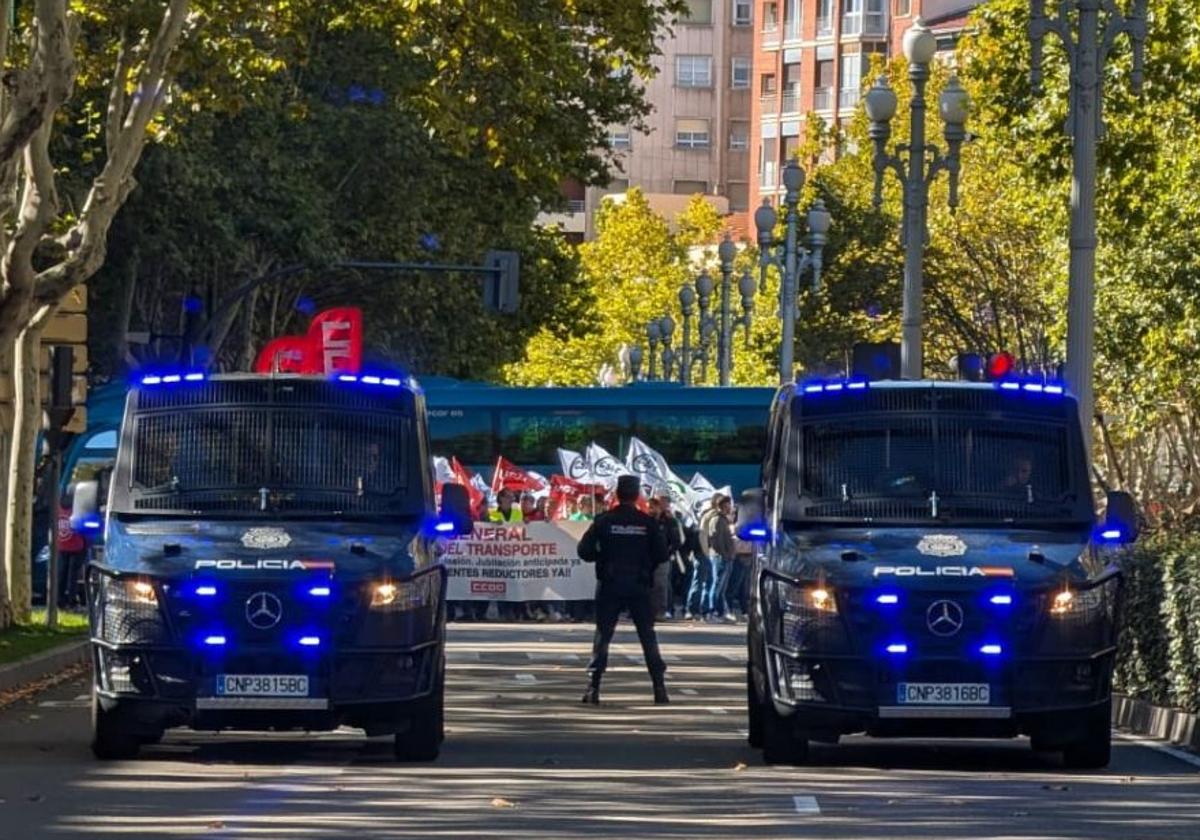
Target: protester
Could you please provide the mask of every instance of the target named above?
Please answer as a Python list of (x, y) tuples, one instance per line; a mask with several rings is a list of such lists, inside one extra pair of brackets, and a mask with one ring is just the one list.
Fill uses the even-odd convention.
[(661, 494), (649, 500), (649, 513), (658, 520), (666, 540), (669, 562), (656, 567), (652, 593), (652, 604), (654, 608), (656, 620), (661, 621), (668, 617), (671, 605), (670, 582), (671, 572), (683, 543), (683, 534), (673, 514), (669, 494)]
[[(59, 555), (57, 590), (58, 604), (63, 607), (82, 606), (85, 602), (81, 581), (84, 565), (86, 561), (86, 540), (81, 534), (74, 530), (71, 524), (73, 505), (73, 484), (62, 495), (58, 511), (56, 532)], [(47, 602), (51, 596), (51, 587), (47, 584)]]
[(735, 620), (729, 613), (726, 598), (726, 592), (735, 555), (734, 539), (731, 519), (732, 503), (728, 497), (721, 495), (717, 507), (716, 513), (708, 517), (706, 532), (708, 541), (710, 562), (712, 567), (711, 581), (705, 605), (706, 617), (710, 620)]
[(699, 618), (706, 619), (709, 614), (709, 593), (713, 586), (713, 567), (708, 536), (711, 519), (719, 514), (719, 506), (723, 496), (719, 493), (714, 493), (710, 499), (708, 507), (700, 514), (696, 535), (696, 545), (699, 550), (694, 553), (695, 559), (686, 605), (685, 619)]
[(496, 495), (497, 509), (490, 512), (489, 521), (500, 523), (515, 523), (524, 521), (520, 507), (514, 507), (515, 495), (511, 489), (503, 488)]

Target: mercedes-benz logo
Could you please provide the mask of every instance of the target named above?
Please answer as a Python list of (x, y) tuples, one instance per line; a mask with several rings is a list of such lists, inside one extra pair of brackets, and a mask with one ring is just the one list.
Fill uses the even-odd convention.
[(256, 592), (248, 598), (245, 605), (245, 614), (247, 622), (253, 627), (260, 630), (266, 630), (275, 626), (280, 622), (283, 613), (281, 601), (272, 592)]
[(932, 603), (927, 610), (926, 618), (928, 629), (935, 635), (942, 637), (954, 636), (964, 626), (964, 614), (960, 605), (953, 601), (947, 600), (939, 600)]

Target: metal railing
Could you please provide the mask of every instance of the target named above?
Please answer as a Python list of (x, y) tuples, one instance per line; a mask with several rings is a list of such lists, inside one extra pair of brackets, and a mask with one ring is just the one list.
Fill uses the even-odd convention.
[(851, 35), (858, 35), (862, 33), (862, 12), (851, 12), (842, 15), (841, 32), (842, 36)]
[(832, 109), (833, 91), (831, 88), (819, 88), (814, 91), (813, 104), (814, 111), (828, 111)]
[(785, 92), (782, 97), (782, 113), (799, 113), (801, 109), (800, 92), (797, 90), (793, 91)]
[(816, 20), (816, 32), (817, 36), (826, 36), (831, 35), (833, 31), (832, 20), (831, 16), (818, 16)]
[(865, 20), (864, 30), (864, 34), (878, 36), (887, 34), (885, 15), (881, 12), (867, 12)]
[(761, 110), (764, 114), (775, 112), (777, 102), (775, 93), (768, 93), (760, 96), (760, 106)]
[(844, 109), (847, 108), (852, 108), (856, 106), (860, 98), (860, 92), (859, 88), (855, 87), (856, 88), (842, 89), (839, 94), (839, 107)]
[(584, 213), (586, 209), (586, 204), (585, 200), (579, 199), (569, 199), (567, 202), (567, 213)]

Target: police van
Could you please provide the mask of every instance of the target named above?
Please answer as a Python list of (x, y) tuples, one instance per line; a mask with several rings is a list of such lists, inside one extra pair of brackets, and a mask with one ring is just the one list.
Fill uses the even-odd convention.
[(102, 759), (130, 757), (174, 726), (203, 730), (327, 730), (346, 724), (375, 735), (394, 734), (397, 759), (430, 760), (437, 756), (443, 736), (445, 573), (438, 559), (440, 539), (470, 527), (464, 497), (451, 491), (442, 517), (435, 515), (423, 395), (409, 377), (340, 375), (336, 377), (181, 374), (149, 375), (128, 393), (106, 514), (104, 551), (88, 569), (93, 667), (93, 752)]
[(1067, 767), (1098, 768), (1109, 763), (1111, 688), (1121, 587), (1119, 548), (1136, 537), (1136, 517), (1128, 494), (1109, 493), (1106, 521), (1097, 523), (1077, 402), (1059, 382), (1007, 378), (994, 382), (946, 381), (876, 381), (854, 378), (785, 385), (773, 404), (764, 463), (762, 513), (744, 524), (743, 535), (762, 542), (753, 577), (747, 682), (749, 738), (769, 763), (803, 763), (810, 741), (836, 743), (841, 735), (1008, 737), (1030, 735), (1034, 750), (1061, 751)]

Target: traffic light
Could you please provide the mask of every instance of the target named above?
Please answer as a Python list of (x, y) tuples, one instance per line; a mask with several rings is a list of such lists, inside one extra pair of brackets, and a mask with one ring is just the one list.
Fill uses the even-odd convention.
[(855, 344), (852, 349), (852, 364), (851, 375), (855, 377), (864, 377), (870, 380), (900, 379), (901, 349), (899, 344), (894, 342), (881, 342), (875, 343), (861, 342)]
[(518, 253), (510, 251), (488, 251), (485, 257), (484, 266), (489, 269), (485, 284), (484, 302), (487, 307), (504, 314), (513, 314), (519, 309), (519, 277), (520, 259)]

